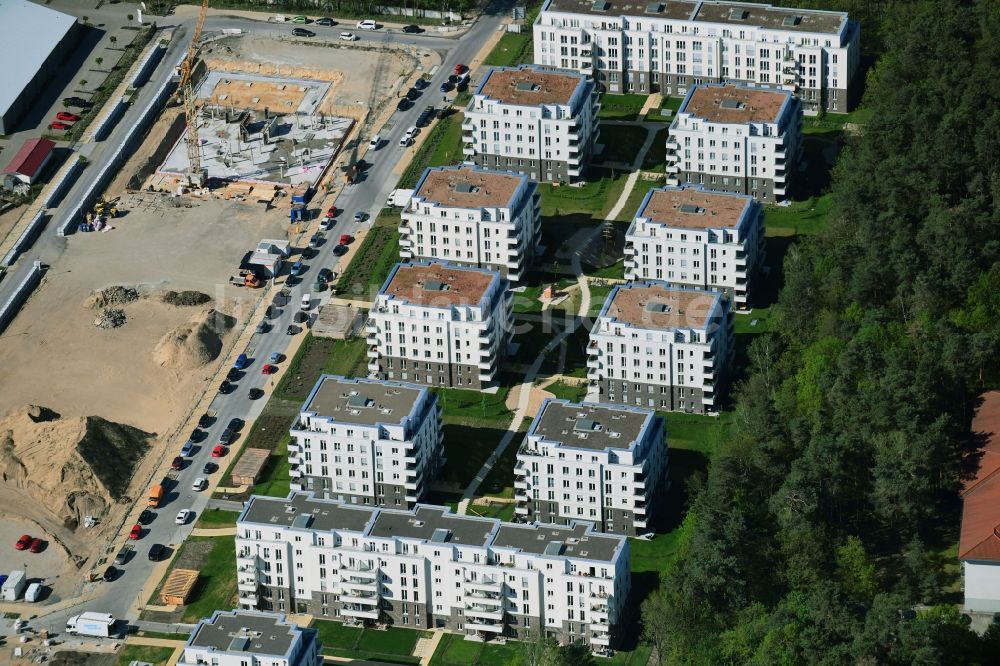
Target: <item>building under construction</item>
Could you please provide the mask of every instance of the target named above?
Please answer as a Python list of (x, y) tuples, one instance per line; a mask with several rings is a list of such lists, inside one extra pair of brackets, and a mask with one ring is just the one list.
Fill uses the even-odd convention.
[[(339, 151), (353, 123), (352, 119), (326, 115), (317, 110), (329, 89), (329, 83), (299, 79), (284, 79), (244, 74), (209, 72), (198, 88), (198, 154), (201, 170), (208, 179), (287, 185), (315, 185)], [(170, 150), (158, 172), (183, 177), (191, 170), (186, 134)]]

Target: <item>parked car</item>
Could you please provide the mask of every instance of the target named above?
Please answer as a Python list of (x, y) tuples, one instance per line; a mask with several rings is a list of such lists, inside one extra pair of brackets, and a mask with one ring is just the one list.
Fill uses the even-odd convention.
[(411, 24), (403, 27), (402, 32), (410, 34), (416, 34), (423, 33), (424, 29), (415, 24)]
[(463, 73), (469, 69), (464, 63), (457, 63), (454, 68), (454, 74), (459, 75)]
[(406, 97), (402, 97), (397, 103), (397, 110), (401, 111), (405, 110), (411, 106), (412, 102)]
[(197, 477), (192, 483), (192, 490), (198, 492), (204, 490), (207, 486), (207, 480), (203, 477)]
[(360, 21), (357, 25), (357, 29), (368, 30), (377, 30), (378, 26), (376, 21), (368, 19)]
[(75, 114), (63, 111), (59, 111), (56, 115), (57, 120), (69, 122), (74, 122), (79, 120), (79, 116)]
[(132, 540), (137, 540), (141, 538), (142, 532), (142, 528), (141, 524), (134, 524), (131, 529), (128, 538)]
[(241, 430), (245, 424), (244, 420), (237, 417), (233, 417), (230, 421), (227, 426), (227, 428), (235, 432)]
[(405, 131), (405, 136), (412, 138), (416, 136), (420, 132), (419, 128), (415, 126), (412, 126)]
[(452, 90), (454, 86), (451, 81), (444, 81), (439, 88), (440, 93), (446, 93)]
[(305, 15), (299, 15), (292, 18), (290, 22), (297, 24), (307, 24), (311, 21)]
[(236, 438), (236, 434), (234, 430), (226, 428), (220, 437), (220, 443), (224, 445), (228, 445), (232, 443)]
[(373, 150), (378, 150), (381, 145), (381, 138), (379, 134), (374, 134), (376, 135), (372, 136), (369, 142), (369, 148)]
[(228, 394), (232, 389), (232, 383), (227, 379), (221, 382), (219, 392), (223, 394)]
[(331, 18), (327, 17), (322, 17), (315, 21), (316, 25), (331, 27), (337, 25), (337, 22)]
[(294, 325), (289, 325), (286, 329), (286, 335), (294, 335), (298, 332), (297, 327), (293, 326)]
[(45, 542), (40, 538), (33, 538), (28, 548), (30, 552), (36, 554), (41, 552), (44, 548)]
[(109, 565), (104, 571), (102, 577), (105, 582), (110, 582), (117, 578), (119, 572), (113, 565)]
[(290, 270), (290, 276), (299, 276), (304, 270), (304, 265), (302, 261), (298, 259), (292, 266)]
[(302, 28), (294, 28), (292, 31), (293, 36), (304, 37), (314, 37), (316, 33), (312, 31)]
[(322, 268), (318, 273), (317, 277), (317, 281), (326, 284), (332, 280), (333, 276), (331, 269), (327, 268)]
[(192, 511), (188, 509), (183, 509), (178, 512), (175, 519), (175, 523), (179, 525), (183, 525), (187, 523), (192, 515)]
[(218, 469), (218, 465), (212, 462), (206, 462), (203, 467), (202, 474), (212, 474)]
[(336, 256), (340, 256), (345, 255), (349, 248), (345, 245), (341, 245), (339, 244), (333, 248), (333, 254)]
[(310, 238), (309, 243), (310, 246), (315, 248), (320, 246), (324, 240), (324, 236), (318, 233), (314, 233)]
[(150, 547), (148, 554), (149, 561), (157, 561), (161, 560), (164, 554), (165, 548), (163, 544), (155, 543)]
[(256, 400), (264, 396), (264, 392), (262, 389), (254, 387), (249, 389), (248, 394), (248, 398), (251, 400)]
[(296, 323), (303, 323), (307, 322), (309, 318), (308, 314), (302, 311), (300, 311), (295, 313), (292, 320)]
[(199, 419), (198, 427), (203, 428), (209, 428), (214, 421), (214, 417), (208, 413), (204, 413)]
[(92, 105), (88, 101), (76, 96), (64, 98), (63, 97), (62, 104), (68, 107), (86, 108)]
[(414, 86), (415, 90), (422, 90), (429, 85), (429, 81), (422, 77), (415, 81)]
[(340, 33), (340, 39), (347, 41), (354, 41), (360, 39), (351, 32), (345, 31)]
[(196, 443), (200, 441), (204, 438), (205, 433), (200, 429), (196, 427), (191, 433), (189, 437), (189, 442)]
[(227, 452), (227, 447), (221, 444), (215, 446), (212, 451), (211, 456), (215, 458), (219, 458), (225, 456)]
[(284, 357), (282, 353), (278, 352), (272, 352), (268, 360), (272, 363), (280, 363)]
[(335, 224), (335, 220), (332, 218), (327, 216), (322, 218), (319, 224), (319, 228), (324, 231), (330, 230)]
[(140, 514), (138, 518), (138, 522), (143, 525), (147, 525), (152, 522), (156, 515), (152, 510), (144, 509)]
[(402, 147), (407, 147), (413, 143), (412, 137), (408, 136), (404, 136), (400, 138), (398, 144)]
[(237, 370), (242, 370), (249, 365), (249, 359), (245, 353), (241, 353), (235, 362), (233, 367)]
[(326, 211), (326, 216), (332, 218), (336, 217), (340, 211), (336, 206), (332, 206)]
[(184, 458), (180, 456), (176, 456), (171, 463), (171, 469), (175, 471), (181, 470), (184, 465)]
[(30, 535), (24, 534), (19, 538), (15, 544), (16, 550), (22, 551), (27, 549), (30, 545), (33, 539)]
[(227, 373), (227, 379), (231, 382), (237, 381), (242, 378), (243, 374), (240, 370), (234, 367), (229, 369)]
[(277, 371), (278, 367), (270, 364), (265, 364), (262, 368), (262, 374), (267, 375), (273, 374)]
[(190, 441), (184, 444), (179, 454), (183, 457), (187, 457), (191, 456), (194, 446)]
[(264, 334), (270, 329), (270, 325), (264, 321), (260, 321), (256, 327), (255, 332), (258, 334)]
[[(347, 245), (352, 241), (352, 237), (348, 234), (342, 234), (339, 239), (339, 244), (343, 245)], [(358, 213), (355, 218), (358, 219), (357, 215), (362, 215), (364, 214)]]
[(49, 124), (49, 128), (53, 130), (59, 130), (64, 131), (70, 129), (70, 125), (62, 122), (53, 122)]

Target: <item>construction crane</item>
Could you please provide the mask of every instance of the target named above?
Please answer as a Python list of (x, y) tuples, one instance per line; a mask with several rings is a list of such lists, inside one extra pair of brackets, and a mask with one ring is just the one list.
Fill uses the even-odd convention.
[(186, 127), (186, 142), (188, 161), (188, 177), (190, 185), (200, 187), (204, 185), (200, 161), (200, 148), (196, 100), (193, 88), (193, 71), (200, 38), (206, 17), (208, 8), (209, 0), (202, 0), (200, 11), (186, 57), (180, 66), (180, 79), (178, 87), (178, 91), (182, 98), (184, 110)]

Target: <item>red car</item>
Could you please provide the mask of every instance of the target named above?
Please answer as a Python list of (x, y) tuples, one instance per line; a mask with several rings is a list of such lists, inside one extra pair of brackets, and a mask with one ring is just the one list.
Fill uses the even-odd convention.
[(32, 542), (32, 536), (25, 534), (20, 537), (15, 544), (15, 548), (20, 551), (26, 550)]
[(211, 456), (215, 458), (223, 457), (227, 452), (227, 448), (221, 444), (214, 447), (212, 451)]
[(44, 543), (41, 538), (35, 538), (31, 542), (29, 548), (31, 553), (39, 553), (43, 549)]
[(141, 538), (142, 532), (142, 528), (141, 524), (137, 524), (133, 525), (130, 531), (128, 538), (132, 540), (137, 540)]
[(172, 461), (171, 465), (171, 469), (176, 471), (182, 469), (184, 464), (184, 458), (181, 456), (176, 456)]
[(342, 245), (346, 245), (350, 243), (351, 241), (351, 236), (348, 234), (342, 234), (339, 239), (339, 244)]
[(468, 69), (466, 65), (461, 63), (455, 65), (454, 70), (454, 75), (460, 75)]
[(262, 368), (262, 374), (267, 375), (273, 374), (278, 370), (277, 366), (269, 364), (265, 364)]
[(62, 122), (52, 122), (49, 126), (50, 129), (55, 130), (62, 130), (64, 131), (70, 129), (70, 125)]
[(79, 120), (79, 116), (65, 111), (61, 111), (56, 114), (57, 120), (70, 122), (74, 122)]
[(331, 218), (336, 217), (339, 211), (338, 210), (335, 206), (331, 206), (328, 210), (326, 214), (326, 216)]

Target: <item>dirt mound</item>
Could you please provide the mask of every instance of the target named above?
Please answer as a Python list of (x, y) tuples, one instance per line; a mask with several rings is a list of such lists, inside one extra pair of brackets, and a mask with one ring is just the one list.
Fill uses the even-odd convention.
[(66, 527), (74, 530), (86, 515), (101, 517), (111, 504), (122, 499), (135, 467), (156, 435), (123, 424), (111, 422), (99, 417), (62, 418), (52, 410), (32, 405), (11, 414), (0, 420), (0, 483), (14, 490), (27, 501), (38, 503), (61, 519)]
[(179, 292), (170, 290), (163, 293), (160, 299), (165, 303), (176, 306), (196, 306), (205, 304), (211, 301), (212, 297), (202, 292), (190, 290), (181, 291)]
[(153, 360), (158, 366), (171, 368), (190, 369), (202, 366), (216, 359), (222, 350), (222, 337), (236, 323), (234, 318), (212, 309), (196, 315), (190, 320), (166, 334), (157, 344), (153, 352)]
[(91, 309), (102, 309), (114, 306), (121, 306), (133, 302), (139, 298), (139, 293), (135, 288), (118, 285), (114, 285), (105, 288), (89, 296), (84, 302), (84, 307)]
[(116, 308), (105, 308), (94, 321), (95, 326), (102, 329), (109, 329), (118, 328), (125, 325), (127, 318), (125, 313), (122, 309)]

